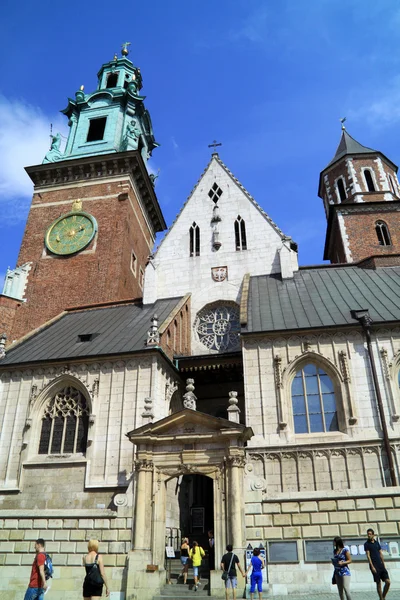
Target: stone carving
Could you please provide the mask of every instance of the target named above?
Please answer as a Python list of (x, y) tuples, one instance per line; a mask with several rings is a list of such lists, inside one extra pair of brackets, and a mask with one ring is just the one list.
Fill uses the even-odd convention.
[(346, 351), (342, 350), (343, 351), (339, 351), (339, 362), (340, 368), (343, 378), (344, 382), (350, 382), (350, 374), (348, 364), (348, 359)]
[(128, 125), (127, 125), (125, 137), (122, 144), (122, 150), (138, 150), (139, 142), (141, 134), (141, 130), (137, 127), (137, 123), (136, 119), (132, 119)]
[(220, 282), (224, 281), (227, 277), (228, 273), (228, 269), (226, 265), (222, 267), (215, 267), (211, 269), (211, 272), (213, 281)]
[(97, 377), (93, 380), (92, 385), (90, 392), (92, 398), (98, 397), (99, 391), (99, 378)]
[(160, 341), (160, 337), (158, 325), (158, 317), (155, 313), (152, 318), (151, 321), (151, 325), (149, 331), (148, 329), (146, 344), (149, 347), (158, 345)]
[(250, 482), (250, 489), (253, 491), (266, 491), (267, 487), (267, 483), (265, 479), (261, 478), (256, 478), (258, 479), (251, 479)]
[(0, 359), (6, 358), (5, 357), (6, 355), (5, 346), (7, 339), (7, 337), (5, 333), (4, 332), (0, 338)]
[(168, 406), (170, 402), (173, 395), (177, 390), (179, 386), (176, 382), (171, 382), (173, 383), (167, 383), (165, 389), (165, 400)]
[(61, 134), (58, 132), (56, 135), (52, 136), (52, 140), (50, 150), (46, 154), (42, 164), (55, 162), (60, 160), (63, 158), (63, 154), (60, 150), (61, 142)]
[(207, 306), (198, 313), (195, 323), (195, 329), (201, 343), (209, 349), (215, 351), (220, 352), (238, 349), (240, 345), (240, 320), (239, 307), (234, 305), (222, 304), (211, 306)]
[(279, 429), (283, 431), (287, 428), (287, 420), (284, 415), (283, 385), (282, 372), (282, 359), (280, 355), (276, 354), (274, 358), (274, 366), (275, 384), (277, 389), (278, 403)]
[(237, 407), (238, 401), (237, 397), (238, 393), (235, 391), (230, 391), (229, 394), (229, 408), (227, 409), (228, 415), (228, 419), (233, 422), (239, 423), (240, 421), (240, 412), (241, 412), (238, 406)]
[(142, 418), (147, 419), (151, 422), (154, 417), (153, 408), (153, 401), (151, 397), (146, 397), (144, 400), (144, 410), (142, 413)]
[(183, 396), (183, 404), (184, 408), (194, 410), (196, 410), (196, 402), (197, 398), (194, 393), (194, 380), (192, 379), (187, 379), (186, 382), (187, 383), (186, 388), (186, 392)]
[(135, 471), (141, 471), (139, 470), (148, 471), (153, 471), (154, 469), (154, 465), (153, 461), (152, 461), (144, 459), (142, 460), (138, 460), (134, 461), (134, 467)]
[(246, 465), (246, 460), (244, 456), (230, 456), (226, 458), (227, 465), (231, 467), (235, 467), (244, 468)]
[(121, 493), (114, 495), (112, 502), (113, 501), (114, 506), (119, 507), (123, 507), (128, 505), (128, 499), (127, 494)]

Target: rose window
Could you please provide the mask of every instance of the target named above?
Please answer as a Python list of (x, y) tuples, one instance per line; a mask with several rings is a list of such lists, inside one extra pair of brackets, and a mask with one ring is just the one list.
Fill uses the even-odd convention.
[(216, 305), (206, 307), (198, 313), (195, 323), (195, 329), (201, 343), (211, 350), (219, 352), (230, 350), (232, 351), (239, 348), (240, 338), (240, 328), (239, 309), (234, 305)]

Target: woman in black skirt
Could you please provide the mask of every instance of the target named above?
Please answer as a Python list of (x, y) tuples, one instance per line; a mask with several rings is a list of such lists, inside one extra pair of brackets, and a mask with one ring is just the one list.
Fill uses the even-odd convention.
[[(109, 596), (109, 590), (106, 578), (103, 560), (101, 555), (98, 554), (98, 550), (99, 544), (98, 540), (89, 540), (88, 545), (88, 554), (83, 557), (83, 564), (86, 570), (86, 576), (83, 585), (83, 596), (84, 600), (96, 600), (102, 596), (103, 584), (105, 585), (106, 591), (106, 596)], [(98, 582), (92, 580), (98, 578)]]

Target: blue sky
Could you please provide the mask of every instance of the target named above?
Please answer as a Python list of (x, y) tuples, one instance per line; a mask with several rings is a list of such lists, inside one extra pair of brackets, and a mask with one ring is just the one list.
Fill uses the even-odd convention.
[(66, 120), (59, 112), (82, 83), (88, 92), (96, 87), (96, 73), (103, 62), (109, 61), (124, 41), (132, 42), (130, 57), (143, 73), (146, 101), (160, 147), (153, 154), (152, 168), (161, 170), (156, 189), (167, 223), (170, 225), (210, 158), (208, 144), (215, 138), (223, 143), (219, 156), (279, 226), (299, 243), (300, 264), (321, 263), (326, 223), (317, 189), (319, 172), (331, 160), (340, 138), (340, 117), (347, 116), (347, 131), (363, 144), (380, 150), (399, 164), (400, 100), (400, 6), (396, 0), (171, 0), (126, 1), (122, 3), (45, 0), (2, 1), (0, 105), (0, 280), (9, 266), (15, 267), (33, 189), (22, 167), (40, 163), (49, 145), (49, 124), (67, 134)]

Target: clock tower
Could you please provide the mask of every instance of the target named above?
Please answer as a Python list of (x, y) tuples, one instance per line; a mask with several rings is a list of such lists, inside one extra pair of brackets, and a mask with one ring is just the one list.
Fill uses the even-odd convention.
[(69, 307), (118, 302), (142, 296), (144, 272), (148, 257), (152, 251), (156, 233), (165, 229), (166, 225), (154, 191), (154, 177), (148, 174), (146, 163), (157, 143), (154, 137), (150, 116), (144, 104), (145, 97), (141, 95), (142, 77), (140, 71), (128, 57), (128, 44), (124, 44), (121, 57), (104, 64), (99, 71), (97, 90), (86, 95), (82, 85), (62, 112), (67, 116), (70, 129), (64, 152), (61, 148), (61, 134), (53, 135), (50, 149), (41, 164), (25, 169), (34, 183), (34, 193), (16, 268), (7, 272), (3, 293), (0, 297), (0, 333), (5, 332), (9, 343), (38, 328)]

